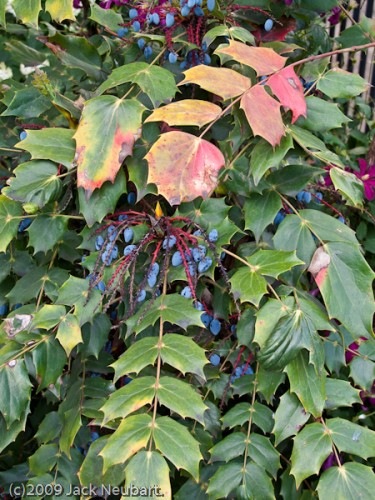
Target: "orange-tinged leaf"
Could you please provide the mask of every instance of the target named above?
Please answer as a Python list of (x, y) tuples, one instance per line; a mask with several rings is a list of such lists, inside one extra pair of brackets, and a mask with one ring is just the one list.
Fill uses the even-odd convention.
[(180, 86), (187, 83), (193, 83), (199, 85), (200, 87), (221, 97), (225, 100), (235, 97), (243, 93), (251, 87), (251, 83), (250, 79), (228, 68), (218, 68), (202, 65), (198, 65), (184, 72), (185, 78), (183, 81), (179, 83)]
[(287, 58), (282, 57), (271, 48), (259, 47), (252, 47), (237, 41), (231, 40), (230, 39), (229, 46), (215, 50), (215, 53), (228, 55), (237, 62), (244, 64), (253, 68), (259, 76), (269, 75), (283, 68)]
[(270, 87), (273, 93), (280, 101), (283, 106), (290, 109), (292, 112), (292, 124), (301, 116), (306, 117), (307, 107), (302, 85), (292, 66), (283, 69), (269, 78), (266, 84)]
[(85, 189), (87, 198), (89, 198), (94, 190), (101, 187), (105, 181), (113, 182), (124, 159), (132, 154), (134, 142), (140, 137), (141, 118), (145, 107), (136, 100), (122, 100), (109, 95), (97, 97), (86, 102), (78, 128), (74, 136), (77, 144), (75, 160), (78, 166), (77, 178), (78, 186)]
[(268, 94), (263, 86), (257, 85), (244, 94), (241, 100), (241, 107), (244, 111), (247, 119), (252, 129), (254, 136), (257, 135), (261, 136), (273, 146), (278, 145), (283, 135), (285, 135), (285, 130), (280, 111), (281, 104)]
[(207, 141), (184, 132), (174, 131), (163, 134), (152, 147), (146, 157), (149, 167), (148, 183), (156, 183), (159, 193), (167, 199), (171, 205), (177, 205), (185, 201), (190, 201), (198, 197), (208, 198), (218, 183), (218, 173), (225, 163), (224, 157), (219, 149)]
[(187, 99), (182, 101), (174, 102), (155, 110), (144, 122), (159, 121), (163, 121), (172, 126), (177, 126), (194, 125), (201, 127), (206, 124), (209, 123), (219, 116), (222, 110), (220, 107), (212, 103), (206, 101), (191, 99)]

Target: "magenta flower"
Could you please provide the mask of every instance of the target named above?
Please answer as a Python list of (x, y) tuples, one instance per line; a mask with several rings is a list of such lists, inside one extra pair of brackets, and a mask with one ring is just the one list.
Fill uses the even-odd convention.
[(290, 6), (293, 2), (293, 0), (284, 0), (285, 4), (285, 5)]
[(339, 23), (341, 10), (339, 6), (336, 6), (331, 10), (332, 14), (328, 19), (328, 20), (331, 25), (335, 25)]
[(363, 182), (364, 188), (364, 193), (367, 200), (372, 201), (375, 197), (375, 164), (371, 165), (368, 165), (366, 159), (359, 159), (358, 161), (360, 169), (359, 172), (355, 170), (354, 174)]

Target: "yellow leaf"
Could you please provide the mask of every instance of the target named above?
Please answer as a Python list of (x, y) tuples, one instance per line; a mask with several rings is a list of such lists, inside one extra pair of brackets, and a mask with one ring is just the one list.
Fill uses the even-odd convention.
[(155, 110), (144, 122), (159, 121), (163, 121), (172, 126), (178, 126), (195, 125), (199, 127), (211, 122), (219, 116), (222, 111), (220, 107), (212, 103), (206, 101), (191, 99), (187, 99), (182, 101), (174, 102)]
[(69, 314), (64, 317), (60, 323), (57, 333), (56, 337), (66, 352), (67, 356), (69, 356), (73, 348), (77, 345), (82, 342), (81, 327), (80, 329), (78, 318), (72, 314)]
[(46, 0), (46, 4), (45, 8), (50, 14), (53, 20), (60, 22), (66, 19), (72, 20), (76, 20), (73, 11), (73, 4), (72, 0)]

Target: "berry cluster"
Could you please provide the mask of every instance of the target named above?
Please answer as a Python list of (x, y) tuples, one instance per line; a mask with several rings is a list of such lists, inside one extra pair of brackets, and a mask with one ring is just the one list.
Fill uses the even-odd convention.
[(249, 364), (245, 363), (240, 366), (237, 366), (235, 369), (233, 374), (232, 374), (230, 379), (232, 384), (236, 379), (237, 379), (244, 375), (251, 375), (255, 373)]

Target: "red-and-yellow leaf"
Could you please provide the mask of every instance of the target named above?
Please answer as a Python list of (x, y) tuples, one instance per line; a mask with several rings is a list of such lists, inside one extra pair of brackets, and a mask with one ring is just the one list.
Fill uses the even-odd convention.
[(144, 122), (159, 121), (163, 121), (172, 126), (178, 126), (195, 125), (199, 127), (211, 122), (219, 116), (222, 110), (220, 107), (212, 103), (206, 101), (191, 99), (187, 99), (182, 101), (174, 102), (155, 110)]
[(218, 183), (218, 173), (225, 163), (224, 156), (218, 148), (205, 140), (187, 133), (178, 131), (164, 133), (152, 147), (146, 157), (149, 167), (148, 183), (153, 183), (157, 185), (159, 194), (163, 195), (171, 205), (177, 205), (184, 201), (190, 201), (198, 197), (208, 198)]
[(290, 109), (292, 112), (292, 124), (301, 116), (306, 116), (307, 108), (306, 101), (304, 96), (303, 87), (297, 75), (292, 67), (288, 67), (283, 69), (269, 78), (266, 84), (270, 87), (273, 93), (280, 101), (283, 106)]
[(121, 100), (114, 96), (107, 95), (88, 100), (85, 104), (80, 122), (74, 137), (77, 144), (75, 160), (78, 166), (77, 179), (78, 186), (86, 189), (86, 196), (89, 198), (94, 190), (101, 187), (105, 181), (113, 182), (124, 159), (132, 154), (134, 142), (140, 137), (141, 119), (145, 107), (136, 100)]
[(184, 71), (185, 79), (179, 83), (180, 86), (187, 83), (193, 83), (210, 92), (223, 98), (224, 100), (232, 98), (242, 94), (251, 87), (251, 83), (250, 79), (228, 68), (217, 68), (203, 65), (199, 65)]
[[(230, 39), (229, 46), (215, 50), (215, 53), (220, 54), (226, 54), (239, 63), (244, 64), (253, 68), (259, 76), (269, 75), (283, 68), (287, 59), (277, 54), (272, 48), (258, 47), (252, 47), (240, 42), (238, 42)], [(231, 82), (227, 81), (227, 85), (231, 87)]]
[(244, 94), (241, 100), (241, 107), (244, 111), (247, 119), (252, 129), (254, 135), (259, 135), (269, 142), (273, 146), (278, 145), (283, 135), (285, 135), (285, 130), (280, 111), (281, 104), (269, 95), (263, 86), (257, 85)]

